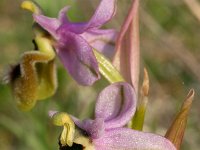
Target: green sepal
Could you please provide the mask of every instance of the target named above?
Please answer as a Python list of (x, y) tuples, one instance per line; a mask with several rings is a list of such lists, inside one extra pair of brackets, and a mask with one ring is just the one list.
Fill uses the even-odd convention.
[(148, 99), (149, 98), (145, 97), (142, 102), (137, 108), (134, 116), (131, 122), (131, 127), (132, 129), (141, 131), (143, 130), (143, 126), (145, 117), (146, 110), (148, 101)]
[(119, 72), (106, 57), (96, 50), (94, 48), (93, 51), (98, 62), (99, 68), (100, 73), (111, 83), (120, 82), (120, 81), (124, 81), (124, 80), (120, 73)]
[(144, 74), (142, 86), (140, 92), (140, 100), (139, 100), (137, 108), (134, 116), (131, 121), (131, 126), (129, 126), (133, 129), (141, 131), (143, 130), (143, 126), (145, 118), (146, 111), (148, 102), (149, 84), (149, 78), (148, 73), (145, 67), (144, 72)]

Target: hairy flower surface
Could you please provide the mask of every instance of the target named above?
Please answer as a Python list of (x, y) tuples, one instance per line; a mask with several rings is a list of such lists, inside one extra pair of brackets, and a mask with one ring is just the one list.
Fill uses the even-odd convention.
[(15, 65), (12, 69), (8, 75), (9, 81), (11, 85), (14, 97), (15, 97), (17, 104), (17, 105), (21, 110), (26, 111), (27, 111), (33, 108), (38, 100), (43, 100), (53, 95), (55, 92), (57, 88), (57, 79), (55, 61), (55, 54), (53, 48), (49, 39), (44, 36), (36, 35), (35, 40), (34, 38), (36, 49), (34, 50), (28, 51), (22, 54), (19, 64)]
[[(134, 130), (124, 127), (131, 119), (135, 112), (136, 108), (136, 97), (135, 92), (132, 87), (128, 84), (123, 82), (119, 82), (111, 85), (105, 88), (99, 95), (96, 102), (95, 115), (95, 120), (88, 119), (81, 121), (73, 116), (72, 118), (76, 125), (89, 139), (87, 142), (84, 142), (84, 139), (80, 140), (80, 138), (75, 136), (74, 141), (75, 144), (81, 144), (87, 149), (88, 144), (90, 147), (90, 149), (101, 150), (136, 150), (134, 149), (141, 150), (175, 150), (175, 148), (171, 142), (165, 138), (161, 136), (155, 134), (142, 132)], [(82, 143), (87, 143), (85, 145)]]
[(115, 12), (115, 4), (116, 0), (101, 0), (99, 5), (91, 19), (87, 22), (81, 22), (75, 23), (70, 21), (66, 16), (69, 6), (64, 7), (59, 13), (58, 18), (51, 18), (41, 15), (34, 14), (33, 16), (35, 21), (42, 27), (52, 35), (56, 42), (55, 42), (54, 46), (61, 60), (65, 67), (71, 75), (79, 84), (86, 85), (90, 85), (100, 78), (97, 61), (93, 53), (92, 48), (96, 48), (101, 51), (105, 49), (105, 42), (112, 41), (114, 40), (116, 33), (114, 30), (109, 29), (105, 30), (99, 29), (102, 25), (109, 21), (113, 16)]

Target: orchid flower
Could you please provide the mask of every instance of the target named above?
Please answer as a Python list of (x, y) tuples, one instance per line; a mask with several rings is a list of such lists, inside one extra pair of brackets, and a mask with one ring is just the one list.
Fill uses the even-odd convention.
[[(101, 51), (103, 51), (105, 47), (105, 42), (112, 41), (115, 39), (116, 32), (112, 29), (102, 30), (104, 29), (99, 29), (102, 25), (106, 23), (112, 18), (115, 13), (115, 6), (116, 0), (101, 0), (99, 5), (91, 19), (87, 22), (81, 22), (75, 23), (70, 21), (66, 16), (67, 11), (69, 10), (69, 6), (64, 7), (59, 13), (58, 18), (50, 18), (43, 15), (33, 14), (34, 20), (43, 28), (50, 33), (55, 40), (54, 46), (57, 52), (57, 53), (65, 67), (69, 73), (79, 84), (84, 85), (91, 85), (100, 78), (97, 60), (94, 55), (92, 49), (96, 48)], [(102, 46), (103, 40), (104, 42)]]
[[(61, 146), (61, 149), (66, 149), (71, 147), (76, 148), (80, 147), (82, 145), (85, 149), (94, 150), (135, 150), (133, 149), (141, 150), (145, 150), (149, 149), (154, 150), (175, 150), (174, 145), (170, 141), (163, 137), (155, 134), (138, 131), (134, 130), (124, 127), (131, 119), (135, 112), (136, 108), (136, 96), (135, 92), (132, 87), (127, 83), (123, 82), (119, 82), (110, 85), (103, 90), (99, 95), (96, 102), (95, 115), (95, 120), (89, 119), (82, 121), (72, 116), (72, 118), (77, 127), (80, 131), (73, 136), (70, 138), (69, 135), (74, 128), (74, 126), (69, 127), (71, 123), (63, 122), (63, 120), (70, 120), (68, 119), (60, 119), (54, 117), (57, 116), (62, 116), (64, 115), (58, 115), (58, 112), (54, 112), (49, 115), (57, 121), (61, 120), (64, 125), (68, 124), (69, 128), (69, 132), (64, 131), (67, 135), (61, 137), (69, 137), (68, 139), (64, 140), (71, 144), (72, 142), (69, 142), (69, 139), (74, 139), (73, 140), (73, 145), (66, 144)], [(61, 124), (60, 122), (56, 124)]]

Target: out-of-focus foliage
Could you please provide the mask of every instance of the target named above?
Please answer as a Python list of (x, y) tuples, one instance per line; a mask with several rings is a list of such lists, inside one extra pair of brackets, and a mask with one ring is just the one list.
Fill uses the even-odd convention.
[[(144, 65), (148, 70), (150, 77), (150, 85), (149, 100), (144, 130), (153, 132), (164, 135), (169, 126), (174, 118), (173, 117), (180, 107), (183, 99), (190, 88), (194, 88), (197, 92), (189, 117), (183, 144), (181, 150), (198, 150), (200, 146), (199, 142), (200, 138), (199, 131), (200, 133), (200, 108), (199, 94), (200, 86), (200, 71), (199, 67), (200, 57), (200, 23), (191, 12), (184, 1), (176, 0), (172, 1), (164, 0), (141, 0), (140, 18), (141, 48), (142, 64), (141, 71)], [(104, 79), (100, 80), (92, 87), (79, 87), (66, 72), (57, 59), (58, 69), (58, 89), (55, 95), (47, 101), (40, 101), (32, 111), (24, 113), (17, 109), (8, 85), (0, 84), (0, 148), (6, 150), (15, 149), (26, 150), (24, 149), (55, 150), (58, 146), (58, 136), (62, 129), (57, 128), (52, 125), (48, 117), (48, 110), (51, 109), (62, 111), (66, 111), (78, 117), (83, 118), (92, 114), (95, 97), (100, 90), (108, 84)], [(10, 67), (18, 61), (22, 52), (33, 49), (33, 45), (31, 42), (33, 35), (31, 28), (32, 22), (32, 18), (30, 13), (20, 9), (21, 0), (0, 0), (0, 42), (1, 46), (0, 65), (0, 76), (2, 77)], [(98, 5), (98, 0), (58, 0), (54, 1), (44, 0), (37, 0), (47, 14), (51, 16), (57, 16), (58, 10), (67, 4), (72, 4), (69, 17), (74, 21), (85, 20), (91, 16), (94, 9)], [(106, 26), (119, 28), (127, 12), (127, 8), (130, 4), (130, 0), (118, 0), (118, 11), (115, 18)]]

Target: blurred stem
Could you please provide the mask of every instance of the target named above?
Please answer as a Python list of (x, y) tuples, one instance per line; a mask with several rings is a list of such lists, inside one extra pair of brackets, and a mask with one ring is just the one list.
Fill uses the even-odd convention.
[(198, 1), (199, 0), (183, 0), (184, 3), (185, 1), (185, 3), (188, 7), (193, 15), (200, 21), (200, 5)]
[(119, 82), (121, 81), (125, 81), (122, 76), (119, 72), (112, 64), (109, 60), (100, 53), (97, 50), (93, 49), (94, 55), (95, 55), (98, 62), (100, 73), (111, 83)]

